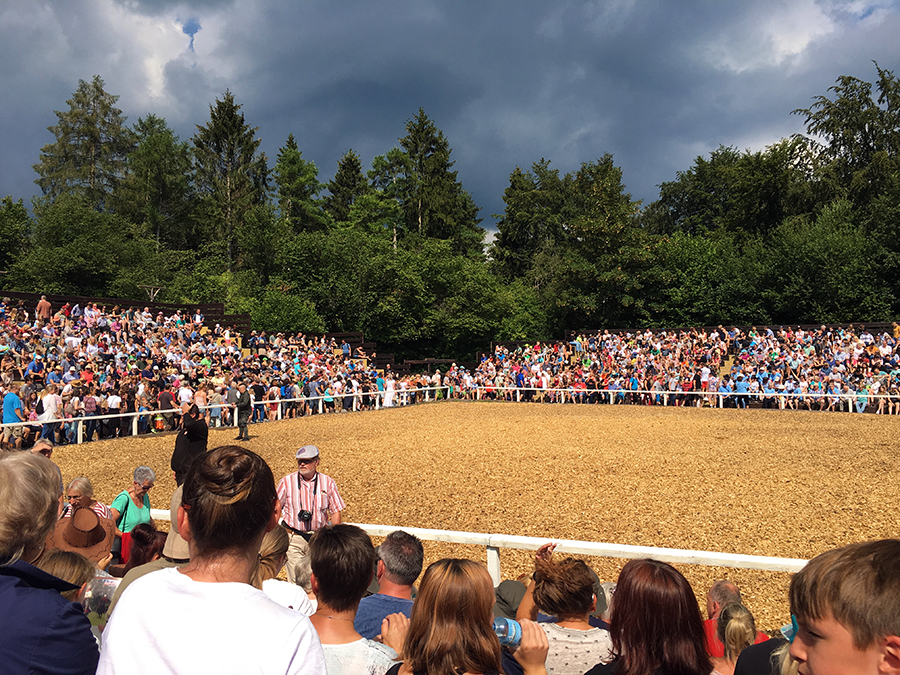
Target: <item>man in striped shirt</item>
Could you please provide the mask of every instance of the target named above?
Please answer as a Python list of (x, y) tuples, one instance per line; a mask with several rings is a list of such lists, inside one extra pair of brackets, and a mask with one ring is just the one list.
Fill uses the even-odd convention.
[(332, 478), (317, 471), (319, 460), (319, 449), (313, 445), (305, 445), (296, 452), (298, 471), (283, 477), (276, 488), (281, 507), (281, 520), (289, 534), (290, 544), (287, 553), (286, 572), (290, 583), (298, 583), (300, 565), (308, 565), (309, 547), (308, 543), (313, 532), (330, 524), (336, 525), (341, 523), (341, 511), (346, 507)]

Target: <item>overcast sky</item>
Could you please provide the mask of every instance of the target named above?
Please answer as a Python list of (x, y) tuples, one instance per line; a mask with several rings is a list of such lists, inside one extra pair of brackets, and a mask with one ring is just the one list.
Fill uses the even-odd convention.
[(404, 124), (421, 106), (449, 139), (460, 180), (481, 208), (485, 226), (491, 228), (511, 171), (545, 157), (563, 174), (610, 151), (621, 168), (628, 191), (646, 204), (656, 198), (657, 186), (721, 144), (757, 150), (802, 129), (802, 120), (789, 111), (807, 106), (843, 73), (874, 82), (875, 65), (896, 71), (900, 57), (900, 8), (897, 0), (668, 0), (535, 1), (347, 0), (261, 0), (170, 2), (162, 0), (0, 0), (0, 194), (28, 200), (38, 191), (32, 169), (42, 146), (54, 140), (48, 129), (82, 80), (99, 74), (131, 123), (150, 113), (163, 117), (184, 140), (209, 119), (209, 105), (229, 88), (260, 136), (271, 165), (289, 133), (294, 133), (304, 157), (317, 163), (323, 183), (333, 176), (340, 155), (351, 147), (361, 155), (365, 168), (405, 135)]

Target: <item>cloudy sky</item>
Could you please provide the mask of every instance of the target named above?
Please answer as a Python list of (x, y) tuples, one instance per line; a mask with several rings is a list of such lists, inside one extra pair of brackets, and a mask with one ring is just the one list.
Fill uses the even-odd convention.
[(396, 145), (406, 122), (422, 106), (448, 138), (460, 177), (491, 228), (511, 171), (545, 157), (563, 173), (611, 152), (633, 197), (649, 202), (656, 198), (657, 186), (721, 144), (756, 150), (802, 129), (802, 120), (789, 111), (807, 106), (845, 73), (872, 82), (877, 75), (872, 60), (891, 71), (900, 68), (900, 7), (897, 0), (604, 0), (593, 1), (467, 0), (258, 0), (171, 2), (164, 0), (0, 0), (0, 194), (28, 200), (37, 192), (32, 168), (43, 145), (53, 140), (47, 129), (82, 80), (99, 73), (131, 122), (151, 112), (164, 118), (184, 140), (208, 120), (209, 105), (229, 88), (260, 135), (271, 163), (290, 132), (294, 134), (305, 158), (316, 161), (323, 183), (333, 175), (339, 155), (352, 147), (366, 164)]

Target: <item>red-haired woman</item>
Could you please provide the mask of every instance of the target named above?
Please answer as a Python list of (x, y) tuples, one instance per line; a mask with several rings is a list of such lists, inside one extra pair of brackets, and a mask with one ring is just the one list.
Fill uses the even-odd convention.
[[(401, 651), (404, 661), (388, 671), (388, 675), (493, 675), (501, 672), (501, 646), (492, 628), (494, 596), (492, 581), (485, 567), (473, 561), (458, 559), (444, 559), (430, 565), (423, 576)], [(547, 650), (547, 641), (544, 633), (536, 623), (525, 621), (522, 626), (523, 632), (522, 645), (515, 655), (526, 675), (547, 675), (544, 666)], [(385, 641), (390, 643), (390, 634), (384, 634)]]
[(587, 675), (711, 675), (712, 664), (706, 652), (702, 619), (697, 601), (691, 588), (684, 576), (669, 564), (653, 560), (631, 560), (623, 568), (618, 579), (613, 604), (610, 624), (614, 658), (612, 662), (595, 666)]

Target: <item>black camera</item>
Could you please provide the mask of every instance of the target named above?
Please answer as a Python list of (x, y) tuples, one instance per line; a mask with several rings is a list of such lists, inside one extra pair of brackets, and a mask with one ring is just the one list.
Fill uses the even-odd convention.
[(312, 513), (307, 510), (301, 510), (298, 514), (298, 519), (302, 522), (307, 523), (311, 521), (312, 517)]

